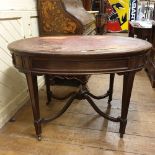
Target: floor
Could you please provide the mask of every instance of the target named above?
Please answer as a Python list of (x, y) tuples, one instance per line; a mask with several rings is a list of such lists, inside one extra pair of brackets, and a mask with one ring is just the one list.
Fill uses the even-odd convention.
[[(144, 71), (140, 71), (136, 76), (131, 101), (128, 117), (128, 122), (125, 135), (123, 139), (120, 139), (118, 131), (119, 131), (119, 124), (108, 121), (96, 114), (89, 104), (85, 101), (80, 101), (76, 100), (71, 106), (66, 113), (54, 121), (43, 126), (42, 141), (37, 141), (35, 137), (31, 108), (29, 101), (15, 116), (16, 120), (15, 122), (8, 122), (0, 131), (0, 155), (72, 155), (139, 155), (155, 155), (155, 89), (152, 89), (149, 80)], [(115, 79), (114, 91), (114, 95), (111, 108), (107, 108), (107, 99), (97, 101), (98, 106), (111, 115), (116, 116), (120, 115), (122, 83), (122, 76), (117, 75)], [(88, 87), (94, 94), (99, 95), (107, 91), (109, 75), (93, 75), (88, 82)], [(41, 116), (48, 116), (61, 108), (66, 103), (54, 100), (48, 107), (45, 103), (46, 101), (45, 89), (41, 88), (40, 93)], [(72, 90), (71, 88), (59, 86), (54, 88), (54, 91), (57, 95), (62, 96)]]

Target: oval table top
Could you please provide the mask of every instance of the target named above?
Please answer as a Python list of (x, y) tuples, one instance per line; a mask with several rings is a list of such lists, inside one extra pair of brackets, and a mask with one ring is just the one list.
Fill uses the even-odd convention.
[(100, 73), (119, 72), (138, 70), (142, 69), (146, 62), (146, 55), (152, 45), (148, 42), (143, 40), (125, 37), (115, 36), (72, 36), (38, 37), (25, 39), (14, 42), (8, 45), (9, 50), (11, 51), (13, 60), (14, 66), (24, 73), (29, 72), (45, 74), (75, 74), (79, 75), (88, 74)]
[(30, 55), (33, 54), (56, 55), (67, 55), (78, 56), (83, 55), (81, 56), (87, 55), (91, 56), (98, 55), (108, 55), (112, 54), (117, 55), (121, 54), (126, 55), (135, 54), (139, 54), (151, 48), (152, 45), (148, 42), (140, 39), (131, 38), (127, 37), (114, 36), (110, 36), (104, 35), (106, 36), (64, 36), (44, 37), (37, 37), (19, 40), (12, 43), (8, 46), (9, 50), (15, 53), (22, 54), (26, 54)]

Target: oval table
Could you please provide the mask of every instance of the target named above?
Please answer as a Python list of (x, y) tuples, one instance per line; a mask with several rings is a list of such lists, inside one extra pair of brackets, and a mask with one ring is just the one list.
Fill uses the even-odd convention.
[[(114, 122), (120, 122), (120, 137), (122, 137), (125, 132), (127, 121), (127, 117), (130, 100), (135, 73), (143, 68), (146, 62), (147, 53), (150, 51), (152, 45), (146, 41), (138, 39), (125, 37), (113, 36), (61, 36), (57, 37), (38, 37), (20, 40), (14, 42), (8, 45), (8, 47), (11, 52), (14, 66), (21, 72), (25, 73), (29, 90), (31, 101), (34, 119), (34, 124), (36, 132), (37, 137), (40, 141), (42, 131), (41, 124), (48, 122), (58, 117), (66, 111), (71, 104), (74, 99), (78, 99), (80, 100), (84, 99), (88, 101), (95, 111), (105, 118)], [(101, 111), (96, 105), (92, 99), (93, 98), (99, 99), (104, 96), (97, 97), (87, 91), (86, 88), (81, 87), (78, 93), (73, 93), (61, 111), (55, 116), (51, 118), (41, 118), (40, 114), (38, 94), (37, 77), (39, 75), (56, 75), (54, 74), (67, 75), (71, 74), (74, 75), (87, 75), (98, 74), (100, 73), (117, 73), (124, 76), (123, 81), (122, 104), (121, 112), (121, 116), (115, 118), (108, 115)]]

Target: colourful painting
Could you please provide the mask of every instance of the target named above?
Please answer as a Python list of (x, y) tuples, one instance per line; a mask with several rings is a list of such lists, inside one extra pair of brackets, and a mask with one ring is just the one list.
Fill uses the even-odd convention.
[(108, 30), (110, 32), (116, 32), (127, 31), (128, 29), (129, 13), (129, 0), (108, 0), (107, 4), (106, 11), (108, 15), (107, 31)]

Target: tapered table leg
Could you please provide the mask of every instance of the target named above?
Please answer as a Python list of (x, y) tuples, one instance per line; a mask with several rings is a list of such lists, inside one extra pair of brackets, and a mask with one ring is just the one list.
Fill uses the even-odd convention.
[(120, 129), (120, 137), (123, 138), (123, 135), (125, 132), (127, 121), (127, 117), (128, 111), (130, 100), (132, 90), (135, 74), (135, 72), (126, 72), (125, 74), (124, 72), (123, 83), (123, 87), (122, 102), (121, 116)]
[(29, 90), (30, 98), (32, 107), (34, 120), (34, 124), (36, 132), (36, 134), (39, 141), (41, 138), (41, 123), (40, 112), (39, 105), (38, 92), (37, 77), (38, 76), (31, 74), (33, 73), (26, 73), (27, 82)]
[(115, 73), (111, 73), (110, 76), (109, 88), (108, 92), (109, 94), (108, 103), (109, 105), (112, 100), (113, 93), (113, 89), (114, 81)]
[(48, 106), (51, 101), (52, 95), (51, 96), (50, 83), (50, 77), (47, 75), (44, 76), (45, 80), (46, 91), (47, 97), (47, 101), (46, 103)]

